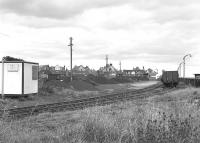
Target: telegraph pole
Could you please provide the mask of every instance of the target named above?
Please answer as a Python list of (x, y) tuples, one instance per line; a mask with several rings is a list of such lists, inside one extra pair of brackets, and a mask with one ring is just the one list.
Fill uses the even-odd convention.
[(108, 55), (106, 55), (106, 70), (107, 72), (108, 60)]
[(119, 64), (120, 66), (120, 74), (121, 72), (121, 60)]
[(68, 38), (70, 39), (70, 44), (67, 46), (70, 46), (70, 66), (71, 72), (70, 77), (70, 81), (72, 81), (73, 72), (72, 69), (72, 46), (73, 46), (72, 42), (73, 38), (72, 37)]
[(4, 56), (2, 59), (2, 99), (4, 99)]
[(185, 78), (185, 56), (183, 59), (183, 78)]

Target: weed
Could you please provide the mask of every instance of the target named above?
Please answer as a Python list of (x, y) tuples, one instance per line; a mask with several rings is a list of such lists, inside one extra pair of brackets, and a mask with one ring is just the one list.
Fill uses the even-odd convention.
[[(70, 114), (60, 113), (45, 113), (36, 117), (32, 117), (17, 121), (12, 122), (2, 119), (0, 122), (0, 142), (17, 143), (61, 143), (65, 142), (70, 143), (196, 143), (200, 142), (200, 124), (199, 117), (200, 113), (196, 106), (184, 99), (196, 98), (199, 94), (198, 90), (189, 89), (188, 95), (182, 91), (178, 91), (177, 93), (169, 94), (164, 97), (156, 97), (156, 100), (140, 105), (130, 102), (118, 104), (114, 106), (108, 105), (104, 107), (93, 107), (80, 111), (70, 112)], [(185, 95), (178, 95), (182, 93)], [(67, 120), (74, 121), (72, 122), (67, 121)], [(168, 99), (173, 99), (169, 101)]]

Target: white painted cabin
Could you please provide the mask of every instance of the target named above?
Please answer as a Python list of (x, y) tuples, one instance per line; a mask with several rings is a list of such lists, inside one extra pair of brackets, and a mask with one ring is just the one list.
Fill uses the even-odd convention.
[[(4, 64), (4, 83), (3, 81), (4, 89), (3, 87), (5, 96), (6, 95), (13, 96), (33, 94), (37, 94), (38, 92), (38, 74), (39, 64), (37, 63), (21, 61), (5, 61)], [(2, 62), (0, 62), (0, 91), (2, 94)]]

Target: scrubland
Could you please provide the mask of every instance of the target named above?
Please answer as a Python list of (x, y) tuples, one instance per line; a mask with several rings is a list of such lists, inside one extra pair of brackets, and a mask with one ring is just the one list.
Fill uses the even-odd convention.
[(71, 111), (55, 113), (45, 113), (20, 120), (7, 121), (6, 117), (0, 120), (0, 141), (7, 143), (196, 143), (200, 142), (200, 108), (199, 110), (200, 102), (200, 89), (196, 88), (187, 88), (178, 90), (162, 95), (156, 95), (149, 98), (117, 103), (104, 106), (92, 107), (77, 111)]

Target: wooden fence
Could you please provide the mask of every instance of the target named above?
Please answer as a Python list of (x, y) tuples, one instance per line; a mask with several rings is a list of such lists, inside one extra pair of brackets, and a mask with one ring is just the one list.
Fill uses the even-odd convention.
[(191, 85), (196, 87), (200, 87), (200, 79), (190, 78), (179, 78), (179, 82), (183, 82), (187, 85)]

